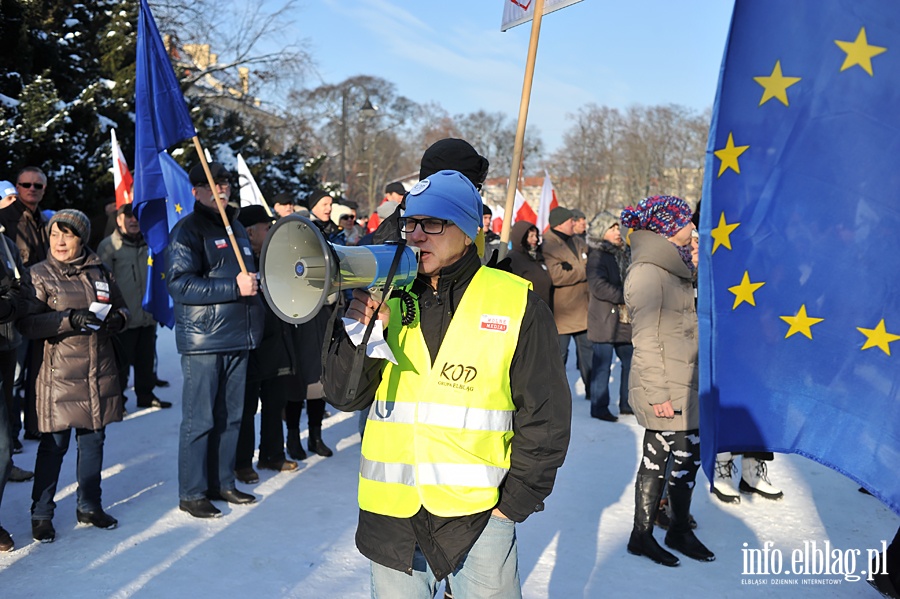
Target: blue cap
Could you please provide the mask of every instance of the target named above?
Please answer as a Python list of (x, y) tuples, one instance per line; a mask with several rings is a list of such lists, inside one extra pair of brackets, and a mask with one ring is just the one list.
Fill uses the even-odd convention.
[(4, 198), (10, 195), (19, 195), (15, 185), (8, 181), (0, 181), (0, 199)]
[(474, 241), (482, 224), (483, 201), (479, 193), (470, 180), (459, 172), (451, 170), (444, 170), (433, 174), (417, 183), (407, 194), (405, 214), (412, 216), (426, 216), (445, 219), (451, 221), (470, 238)]

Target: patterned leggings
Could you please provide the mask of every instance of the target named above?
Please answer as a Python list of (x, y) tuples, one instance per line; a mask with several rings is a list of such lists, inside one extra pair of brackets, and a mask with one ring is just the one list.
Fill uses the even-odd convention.
[(660, 431), (646, 430), (642, 444), (643, 452), (638, 474), (642, 476), (656, 476), (660, 478), (665, 477), (670, 457), (672, 462), (671, 473), (668, 479), (668, 484), (673, 487), (680, 487), (693, 488), (697, 472), (700, 465), (700, 441), (698, 429), (686, 431)]

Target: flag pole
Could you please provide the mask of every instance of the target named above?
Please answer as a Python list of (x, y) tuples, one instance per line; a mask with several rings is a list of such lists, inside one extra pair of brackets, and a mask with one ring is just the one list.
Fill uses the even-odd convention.
[(260, 196), (261, 205), (262, 205), (266, 212), (269, 217), (273, 217), (273, 213), (266, 200), (264, 196)]
[(518, 172), (522, 162), (525, 130), (534, 72), (541, 23), (543, 12), (544, 0), (535, 0), (535, 4), (524, 79), (520, 104), (515, 141), (506, 199), (505, 212), (500, 237), (499, 258), (504, 258), (507, 252), (513, 210), (515, 203), (515, 193), (517, 188)]
[(211, 173), (204, 150), (197, 135), (193, 135), (192, 139), (205, 173), (217, 207), (230, 241), (235, 253), (241, 272), (246, 275), (248, 272), (236, 241), (234, 234), (223, 205), (218, 200), (218, 194), (215, 182)]

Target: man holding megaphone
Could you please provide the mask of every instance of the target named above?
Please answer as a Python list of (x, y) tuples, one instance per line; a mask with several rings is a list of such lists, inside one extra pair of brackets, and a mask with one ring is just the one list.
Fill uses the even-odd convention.
[(564, 366), (555, 350), (557, 333), (550, 308), (530, 289), (530, 283), (511, 274), (482, 266), (478, 251), (483, 202), (473, 183), (457, 171), (443, 170), (423, 179), (409, 193), (399, 223), (409, 245), (419, 249), (418, 275), (408, 291), (413, 302), (390, 299), (383, 304), (357, 287), (345, 316), (365, 324), (377, 317), (385, 327), (385, 338), (397, 362), (366, 357), (358, 383), (352, 374), (355, 348), (340, 327), (329, 343), (325, 374), (326, 395), (334, 406), (347, 412), (371, 407), (361, 451), (357, 548), (371, 560), (373, 595), (389, 597), (432, 597), (440, 581), (450, 577), (454, 592), (462, 597), (488, 596), (521, 597), (514, 524), (543, 509), (567, 450), (572, 406)]

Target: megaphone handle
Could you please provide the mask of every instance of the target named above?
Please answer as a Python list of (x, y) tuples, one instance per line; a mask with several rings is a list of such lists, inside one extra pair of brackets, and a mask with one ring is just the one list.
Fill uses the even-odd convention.
[[(362, 372), (363, 360), (366, 354), (366, 348), (376, 321), (378, 310), (375, 313), (376, 317), (371, 319), (368, 324), (360, 344), (357, 346), (351, 370), (348, 379), (348, 384), (345, 394), (345, 400), (351, 401), (355, 399), (362, 376)], [(386, 283), (384, 288), (387, 292), (386, 294), (380, 290), (374, 289), (369, 292), (373, 294), (378, 292), (379, 310), (385, 298), (389, 296), (391, 290), (393, 289), (392, 282), (400, 262), (401, 257), (404, 251), (404, 244), (398, 244), (397, 248), (386, 278)], [(325, 361), (323, 356), (323, 366)]]

